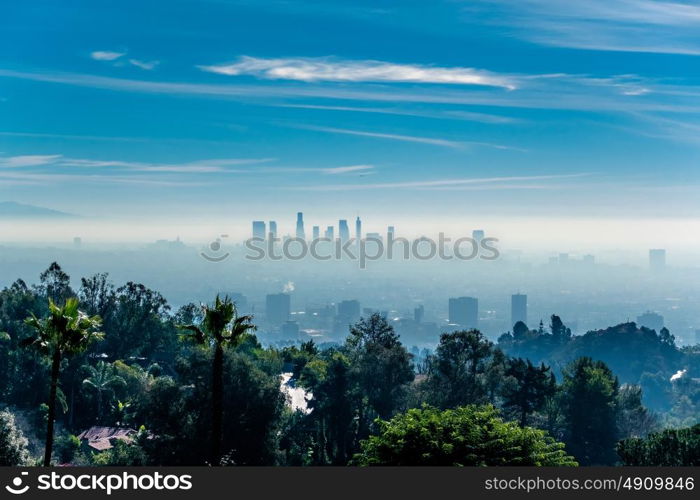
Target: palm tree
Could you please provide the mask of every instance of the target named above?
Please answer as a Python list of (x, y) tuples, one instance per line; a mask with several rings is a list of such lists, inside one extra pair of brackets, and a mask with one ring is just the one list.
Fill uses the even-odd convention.
[(97, 418), (98, 422), (101, 420), (103, 407), (103, 394), (114, 393), (114, 389), (118, 387), (126, 387), (126, 382), (122, 377), (116, 374), (114, 366), (103, 361), (99, 361), (95, 367), (91, 366), (86, 366), (89, 376), (84, 379), (82, 383), (84, 387), (94, 391), (96, 393), (97, 405)]
[(220, 464), (223, 427), (223, 377), (224, 349), (229, 346), (235, 346), (248, 332), (257, 329), (252, 323), (252, 316), (239, 316), (235, 305), (227, 295), (223, 300), (217, 295), (214, 306), (202, 305), (203, 317), (202, 325), (179, 325), (179, 328), (190, 331), (183, 336), (200, 345), (214, 348), (214, 355), (212, 369), (212, 436), (210, 460), (211, 465), (215, 466)]
[(56, 403), (60, 366), (62, 359), (70, 355), (84, 351), (93, 340), (101, 340), (104, 334), (96, 332), (102, 323), (98, 316), (89, 317), (79, 310), (79, 301), (75, 298), (68, 298), (63, 307), (58, 306), (49, 298), (49, 315), (41, 320), (34, 315), (26, 319), (26, 324), (33, 328), (36, 334), (23, 340), (22, 345), (36, 348), (51, 360), (51, 382), (48, 406), (48, 416), (45, 446), (44, 466), (50, 466), (51, 460)]

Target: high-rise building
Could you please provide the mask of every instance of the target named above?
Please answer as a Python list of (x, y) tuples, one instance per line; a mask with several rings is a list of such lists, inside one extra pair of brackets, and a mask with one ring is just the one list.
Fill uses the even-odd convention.
[(582, 260), (585, 265), (594, 265), (595, 263), (595, 256), (590, 254), (587, 254), (583, 256)]
[(643, 314), (637, 317), (637, 322), (638, 326), (642, 326), (654, 330), (658, 333), (664, 326), (664, 320), (663, 316), (654, 312), (648, 311)]
[(330, 240), (334, 240), (334, 226), (327, 226), (327, 228), (325, 232), (325, 238)]
[(346, 322), (346, 324), (351, 324), (356, 322), (360, 319), (361, 315), (361, 311), (360, 304), (358, 300), (345, 300), (338, 303), (337, 310), (337, 314), (338, 318)]
[(448, 303), (449, 315), (449, 323), (456, 324), (469, 329), (478, 328), (478, 299), (470, 297), (461, 297), (457, 298), (450, 298)]
[(649, 266), (650, 270), (655, 271), (660, 271), (664, 269), (666, 265), (666, 249), (649, 249)]
[(511, 326), (515, 324), (520, 321), (527, 324), (527, 295), (523, 294), (515, 294), (511, 296)]
[(73, 244), (75, 248), (80, 248), (82, 245), (82, 238), (80, 237), (74, 237), (73, 240)]
[(473, 230), (472, 234), (472, 238), (478, 243), (479, 243), (484, 239), (485, 235), (485, 234), (484, 230), (479, 229), (477, 230)]
[(339, 237), (342, 242), (345, 242), (349, 240), (350, 236), (347, 220), (343, 219), (342, 219), (340, 220), (339, 221)]
[(271, 236), (273, 239), (277, 237), (277, 225), (276, 221), (269, 221), (269, 232)]
[(303, 215), (302, 211), (297, 213), (296, 232), (296, 237), (300, 239), (305, 240), (305, 235), (304, 226)]
[(266, 226), (264, 221), (252, 221), (252, 234), (253, 238), (265, 239), (266, 235)]
[(387, 231), (387, 235), (389, 239), (393, 239), (395, 234), (395, 227), (393, 226), (388, 226)]
[(290, 295), (285, 293), (279, 293), (277, 294), (271, 294), (266, 296), (266, 318), (267, 322), (273, 325), (281, 325), (288, 320), (291, 312)]
[(414, 308), (414, 321), (419, 324), (422, 323), (424, 316), (424, 305), (420, 305)]
[(362, 225), (361, 220), (359, 216), (357, 216), (355, 224), (355, 232), (356, 242), (357, 240), (358, 244), (362, 237), (362, 231), (361, 227)]
[(356, 300), (345, 300), (347, 301), (342, 301), (337, 304), (337, 309), (333, 324), (333, 331), (335, 335), (343, 337), (347, 336), (348, 326), (356, 323), (360, 319), (361, 315), (360, 303)]
[(318, 240), (320, 236), (320, 227), (316, 225), (312, 227), (312, 236), (313, 240)]

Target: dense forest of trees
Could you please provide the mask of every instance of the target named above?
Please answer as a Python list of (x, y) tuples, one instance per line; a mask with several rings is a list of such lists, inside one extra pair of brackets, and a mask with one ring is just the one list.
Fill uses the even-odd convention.
[[(575, 337), (555, 315), (549, 326), (531, 330), (520, 322), (493, 344), (477, 330), (443, 333), (435, 350), (417, 360), (384, 317), (372, 315), (351, 326), (343, 344), (318, 346), (311, 341), (290, 347), (262, 346), (255, 335), (255, 318), (239, 315), (234, 303), (222, 296), (203, 307), (191, 303), (174, 311), (161, 294), (135, 282), (115, 287), (104, 273), (82, 279), (78, 289), (72, 289), (70, 277), (54, 262), (31, 287), (20, 279), (0, 292), (0, 465), (69, 463), (87, 465), (698, 465), (698, 422), (700, 414), (700, 348), (678, 348), (667, 329), (658, 333), (629, 323)], [(101, 451), (77, 436), (95, 426), (132, 430), (128, 439), (115, 439)], [(312, 395), (307, 409), (292, 410), (280, 388), (281, 373), (292, 372), (292, 383)]]

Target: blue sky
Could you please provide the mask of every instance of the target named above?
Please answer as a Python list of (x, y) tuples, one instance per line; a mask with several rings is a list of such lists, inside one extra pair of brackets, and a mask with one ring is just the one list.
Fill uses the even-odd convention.
[(235, 214), (243, 218), (278, 218), (299, 210), (333, 219), (358, 213), (377, 219), (550, 216), (580, 218), (697, 218), (700, 214), (698, 161), (700, 154), (700, 5), (646, 0), (591, 0), (583, 3), (548, 0), (353, 1), (347, 2), (197, 0), (94, 2), (93, 1), (5, 1), (0, 22), (0, 199), (36, 204), (87, 215), (206, 216)]

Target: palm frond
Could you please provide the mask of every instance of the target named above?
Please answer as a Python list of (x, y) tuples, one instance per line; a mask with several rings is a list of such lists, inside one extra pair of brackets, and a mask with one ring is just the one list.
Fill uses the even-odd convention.
[(57, 391), (56, 393), (57, 399), (61, 407), (64, 414), (68, 412), (68, 408), (67, 399), (65, 394), (60, 387), (57, 387)]
[(206, 334), (196, 325), (177, 325), (178, 329), (187, 331), (187, 333), (183, 333), (178, 336), (181, 341), (193, 341), (198, 344), (204, 344), (206, 341)]

